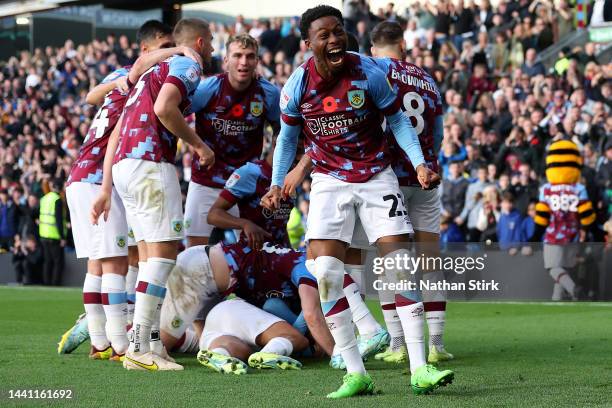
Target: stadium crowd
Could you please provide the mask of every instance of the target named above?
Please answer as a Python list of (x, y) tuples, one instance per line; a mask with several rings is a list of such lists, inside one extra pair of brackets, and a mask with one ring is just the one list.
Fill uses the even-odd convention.
[[(544, 179), (544, 154), (551, 141), (570, 138), (580, 147), (583, 157), (583, 181), (596, 210), (601, 230), (610, 217), (612, 205), (611, 177), (612, 173), (612, 62), (597, 60), (597, 46), (593, 43), (574, 49), (563, 49), (553, 67), (546, 67), (536, 58), (540, 52), (575, 29), (574, 10), (567, 1), (500, 1), (495, 8), (486, 0), (466, 4), (462, 1), (414, 2), (407, 10), (397, 10), (391, 2), (385, 9), (370, 10), (366, 0), (345, 1), (344, 12), (347, 29), (353, 33), (353, 47), (366, 55), (370, 50), (369, 32), (377, 22), (387, 19), (396, 20), (404, 27), (408, 61), (425, 68), (436, 80), (444, 100), (444, 140), (439, 156), (444, 178), (442, 185), (442, 241), (447, 242), (480, 241), (489, 240), (500, 243), (502, 248), (517, 252), (512, 243), (528, 241), (532, 232), (539, 187)], [(0, 251), (10, 251), (23, 270), (18, 281), (35, 282), (44, 261), (38, 239), (39, 201), (55, 180), (65, 180), (96, 111), (86, 100), (86, 93), (117, 67), (135, 62), (139, 48), (125, 37), (110, 36), (82, 46), (69, 41), (57, 48), (35, 49), (33, 54), (24, 51), (0, 65)], [(297, 18), (247, 21), (239, 16), (233, 25), (212, 23), (215, 62), (209, 74), (222, 71), (225, 42), (230, 34), (246, 32), (257, 38), (261, 46), (259, 73), (281, 88), (293, 70), (310, 56), (299, 34)], [(177, 165), (185, 192), (190, 176), (191, 155), (184, 146), (179, 146)], [(308, 208), (309, 184), (306, 180), (300, 193), (301, 223), (305, 224)]]

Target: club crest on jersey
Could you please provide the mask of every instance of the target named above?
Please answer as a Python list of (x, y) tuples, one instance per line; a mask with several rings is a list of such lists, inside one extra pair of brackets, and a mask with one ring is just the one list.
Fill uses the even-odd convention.
[(252, 101), (250, 105), (250, 111), (253, 116), (258, 117), (262, 114), (263, 110), (263, 103), (259, 101)]
[(126, 244), (126, 240), (124, 236), (117, 236), (116, 239), (116, 243), (119, 248), (124, 248)]
[(348, 91), (347, 96), (349, 103), (353, 108), (358, 109), (362, 107), (364, 105), (365, 101), (365, 95), (364, 90), (350, 90), (352, 91)]
[(171, 325), (172, 327), (176, 329), (180, 327), (183, 322), (179, 317), (176, 317), (172, 320)]
[(174, 220), (176, 221), (172, 221), (172, 230), (177, 233), (180, 233), (183, 229), (183, 222), (180, 220)]

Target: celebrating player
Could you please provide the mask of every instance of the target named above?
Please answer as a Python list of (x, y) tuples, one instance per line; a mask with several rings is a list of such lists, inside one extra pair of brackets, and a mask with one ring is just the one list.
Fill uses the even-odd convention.
[[(215, 201), (232, 172), (246, 163), (259, 159), (262, 151), (265, 122), (272, 124), (276, 134), (279, 124), (279, 93), (276, 87), (262, 78), (255, 78), (255, 72), (258, 62), (258, 45), (256, 40), (247, 34), (229, 37), (226, 45), (227, 53), (224, 61), (228, 72), (202, 80), (193, 99), (192, 111), (196, 112), (196, 132), (215, 153), (215, 162), (213, 168), (207, 168), (198, 162), (198, 154), (194, 155), (194, 159), (185, 208), (185, 229), (189, 246), (206, 244), (213, 228), (206, 220), (210, 208)], [(228, 212), (238, 218), (238, 209), (234, 206)]]
[[(112, 195), (113, 206), (107, 220), (96, 226), (91, 224), (87, 214), (101, 188), (103, 164), (109, 137), (117, 122), (123, 109), (127, 96), (124, 86), (127, 81), (128, 72), (137, 77), (154, 64), (174, 54), (186, 50), (176, 48), (161, 50), (172, 45), (171, 28), (158, 21), (151, 20), (141, 26), (137, 35), (143, 56), (132, 66), (118, 69), (106, 77), (88, 96), (87, 100), (93, 103), (104, 102), (96, 115), (67, 180), (67, 200), (71, 215), (77, 257), (88, 257), (88, 272), (84, 281), (83, 297), (87, 318), (63, 335), (58, 348), (59, 353), (71, 352), (88, 335), (91, 339), (90, 359), (122, 359), (128, 344), (126, 334), (126, 289), (131, 285), (126, 282), (127, 258), (127, 246), (130, 239), (123, 205), (113, 188)], [(104, 90), (103, 99), (98, 97)], [(133, 280), (131, 286), (133, 291), (134, 284)]]
[[(402, 60), (405, 53), (405, 43), (401, 26), (396, 22), (386, 21), (375, 26), (371, 34), (372, 44), (371, 50), (377, 64), (387, 73), (387, 77), (402, 100), (402, 109), (414, 124), (427, 165), (433, 171), (439, 174), (438, 154), (443, 136), (442, 99), (433, 78), (422, 69)], [(415, 231), (414, 237), (417, 254), (424, 253), (428, 256), (437, 256), (439, 245), (440, 211), (440, 197), (437, 188), (422, 189), (415, 171), (408, 158), (396, 143), (392, 135), (388, 135), (392, 158), (392, 167), (398, 179), (410, 220)], [(433, 363), (454, 358), (451, 354), (445, 351), (443, 340), (446, 304), (446, 292), (426, 290), (422, 295), (429, 336), (429, 352), (428, 361)], [(392, 342), (390, 349), (377, 357), (389, 361), (399, 361), (405, 354), (405, 347), (397, 348), (403, 341), (401, 324), (397, 315), (394, 302), (391, 298), (389, 302), (380, 301), (387, 326), (393, 337), (401, 337)], [(426, 276), (428, 280), (442, 280), (443, 276), (441, 271), (430, 271)]]
[[(222, 301), (208, 313), (200, 341), (200, 351), (197, 358), (201, 364), (217, 372), (223, 373), (246, 374), (248, 366), (243, 362), (247, 360), (249, 366), (259, 369), (301, 370), (302, 364), (289, 356), (295, 351), (300, 352), (308, 347), (308, 340), (292, 326), (285, 321), (250, 304), (239, 298)], [(255, 347), (261, 347), (261, 351), (253, 352)]]
[[(214, 154), (188, 125), (183, 116), (189, 109), (193, 94), (200, 80), (201, 66), (189, 58), (176, 55), (151, 68), (142, 75), (129, 94), (119, 124), (118, 141), (112, 137), (108, 147), (119, 144), (114, 159), (109, 155), (105, 157), (103, 191), (92, 209), (92, 217), (94, 222), (111, 207), (110, 194), (113, 181), (126, 209), (127, 217), (137, 240), (144, 240), (146, 244), (146, 262), (139, 273), (134, 314), (133, 333), (124, 363), (124, 368), (140, 370), (179, 370), (183, 367), (173, 362), (162, 348), (158, 333), (151, 329), (158, 321), (167, 278), (176, 261), (178, 240), (183, 237), (183, 219), (179, 181), (174, 166), (177, 136), (192, 146), (199, 155), (202, 166), (211, 166), (214, 161)], [(176, 45), (193, 48), (205, 62), (210, 62), (212, 49), (211, 42), (212, 36), (207, 22), (197, 19), (183, 19), (176, 24), (173, 34)], [(112, 165), (113, 177), (108, 176)]]
[[(407, 117), (402, 114), (399, 103), (384, 73), (371, 60), (346, 52), (347, 38), (340, 11), (328, 6), (319, 6), (304, 12), (301, 21), (301, 35), (314, 55), (291, 75), (281, 94), (282, 123), (273, 167), (272, 186), (265, 200), (271, 209), (279, 208), (284, 178), (293, 160), (300, 131), (305, 132), (314, 166), (310, 208), (306, 238), (315, 260), (315, 277), (327, 290), (319, 292), (323, 310), (337, 347), (346, 363), (347, 373), (342, 386), (327, 397), (341, 398), (373, 392), (373, 384), (363, 365), (350, 321), (351, 315), (342, 287), (346, 247), (351, 242), (356, 216), (360, 219), (370, 243), (376, 242), (382, 255), (392, 258), (409, 254), (403, 247), (412, 229), (407, 219), (397, 178), (389, 167), (389, 154), (381, 127), (381, 113), (386, 117), (399, 145), (408, 155), (422, 187), (427, 188), (435, 174), (427, 168), (414, 129)], [(428, 392), (451, 381), (453, 376), (451, 371), (440, 371), (426, 364), (423, 342), (423, 307), (419, 292), (396, 292), (395, 301), (405, 334), (415, 341), (407, 344), (411, 356), (412, 388), (415, 393)], [(403, 279), (402, 270), (389, 267), (386, 271), (393, 281)]]

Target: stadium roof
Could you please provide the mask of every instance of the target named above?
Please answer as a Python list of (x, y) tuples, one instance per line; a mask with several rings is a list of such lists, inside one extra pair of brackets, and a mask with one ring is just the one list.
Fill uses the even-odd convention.
[(185, 4), (203, 0), (182, 0), (178, 1), (166, 0), (149, 0), (145, 1), (139, 0), (0, 0), (0, 17), (4, 17), (50, 10), (61, 7), (68, 6), (102, 5), (108, 8), (130, 10), (143, 10), (172, 7), (175, 4)]

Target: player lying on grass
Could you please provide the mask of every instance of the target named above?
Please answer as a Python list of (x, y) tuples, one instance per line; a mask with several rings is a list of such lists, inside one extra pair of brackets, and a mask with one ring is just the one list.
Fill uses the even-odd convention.
[(287, 322), (239, 298), (235, 298), (218, 303), (207, 315), (202, 335), (200, 339), (200, 350), (196, 358), (202, 365), (220, 373), (246, 374), (248, 360), (248, 366), (258, 369), (271, 369), (296, 370), (301, 368), (302, 364), (289, 356), (294, 352), (298, 352), (307, 348), (309, 344), (308, 339)]
[[(67, 199), (73, 227), (77, 256), (88, 258), (88, 272), (84, 280), (83, 297), (87, 320), (79, 319), (78, 323), (63, 335), (58, 346), (58, 353), (69, 353), (87, 338), (82, 330), (87, 325), (87, 332), (91, 340), (90, 358), (122, 360), (128, 344), (126, 333), (128, 293), (134, 294), (134, 273), (127, 280), (129, 233), (124, 207), (113, 187), (112, 195), (113, 205), (107, 219), (97, 225), (92, 225), (86, 214), (100, 191), (103, 174), (103, 162), (111, 133), (118, 121), (128, 96), (122, 84), (131, 76), (137, 78), (152, 66), (177, 53), (189, 54), (197, 64), (202, 60), (195, 52), (185, 47), (168, 48), (173, 42), (170, 28), (157, 21), (149, 21), (140, 28), (138, 35), (142, 54), (134, 65), (118, 69), (104, 79), (96, 89), (108, 90), (90, 128), (67, 180)], [(90, 98), (91, 102), (98, 102), (99, 98), (95, 95)]]
[[(269, 297), (295, 298), (300, 306), (312, 337), (327, 354), (331, 355), (334, 344), (326, 325), (318, 303), (318, 292), (315, 280), (306, 269), (304, 263), (304, 254), (291, 249), (277, 247), (265, 244), (259, 252), (240, 244), (225, 245), (220, 243), (214, 246), (198, 246), (189, 248), (180, 254), (175, 268), (169, 277), (167, 299), (163, 303), (161, 319), (161, 336), (165, 346), (169, 350), (176, 346), (178, 341), (191, 343), (194, 339), (183, 339), (183, 335), (192, 335), (185, 330), (195, 321), (204, 322), (208, 310), (224, 296), (233, 293), (260, 308)], [(194, 326), (200, 331), (201, 323)], [(197, 338), (201, 334), (196, 332)]]
[[(209, 224), (226, 229), (242, 229), (241, 241), (252, 248), (260, 249), (264, 241), (284, 247), (290, 248), (290, 243), (287, 230), (287, 223), (294, 201), (290, 196), (283, 197), (279, 208), (272, 211), (261, 206), (261, 198), (266, 192), (271, 181), (272, 167), (275, 144), (274, 138), (268, 146), (265, 160), (260, 160), (248, 163), (235, 171), (229, 178), (219, 197), (210, 209), (208, 220)], [(389, 337), (387, 332), (374, 318), (361, 297), (359, 287), (347, 273), (343, 282), (352, 314), (352, 318), (360, 334), (358, 346), (362, 358), (366, 359), (387, 346), (389, 342)], [(339, 353), (334, 353), (330, 362), (333, 367), (345, 369)], [(231, 211), (235, 206), (239, 208), (240, 217), (232, 216)], [(263, 309), (270, 306), (267, 302)]]

